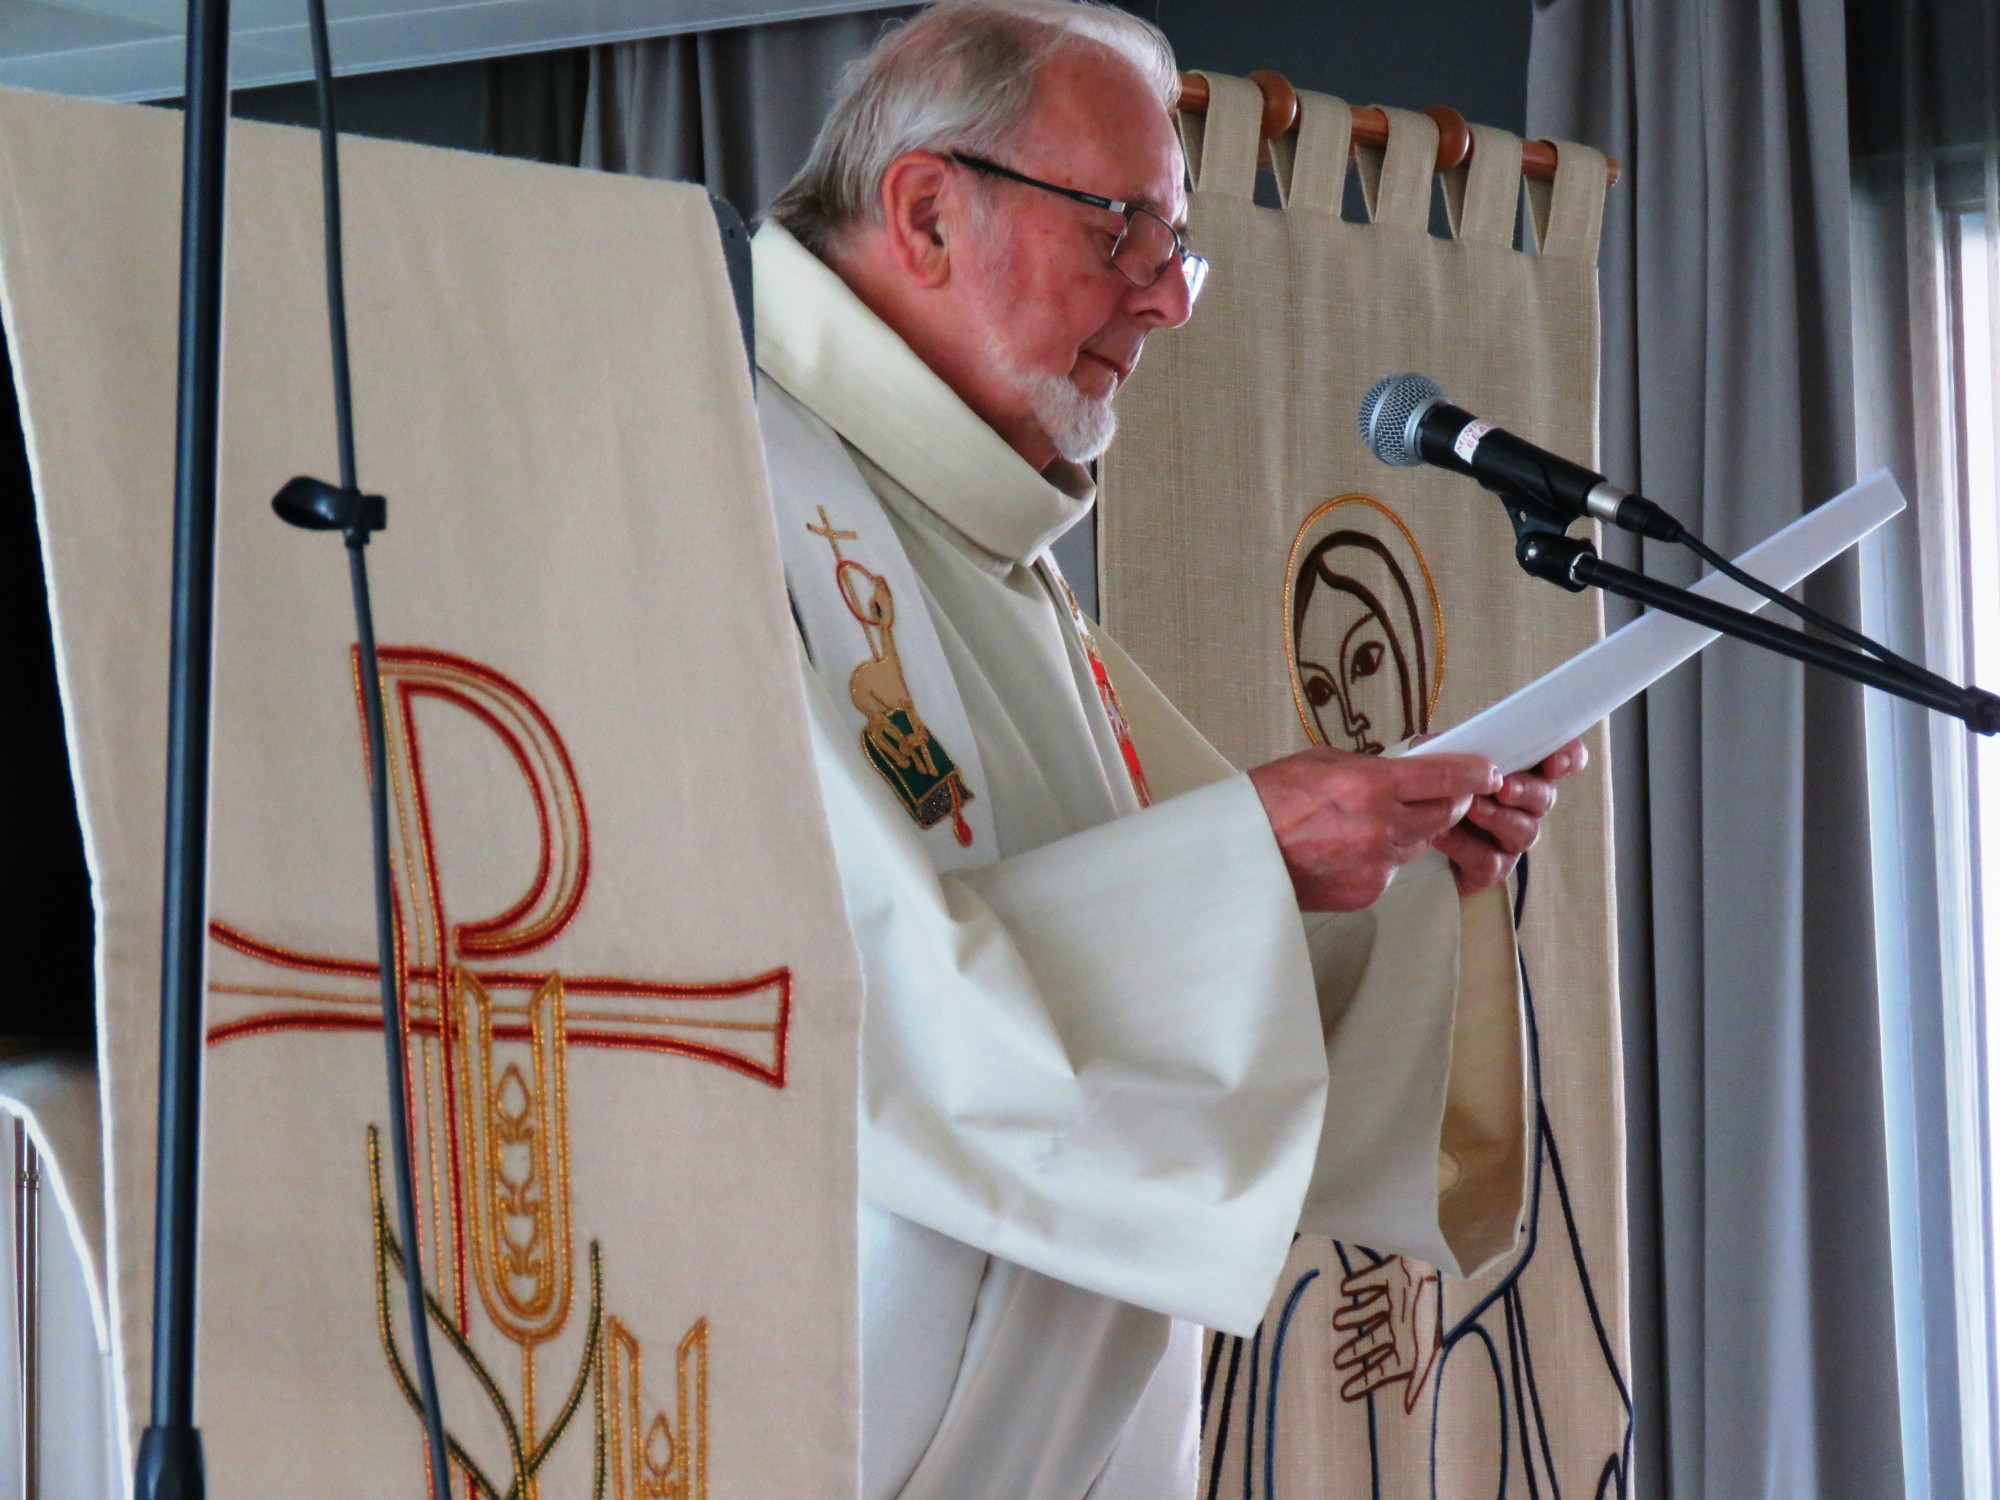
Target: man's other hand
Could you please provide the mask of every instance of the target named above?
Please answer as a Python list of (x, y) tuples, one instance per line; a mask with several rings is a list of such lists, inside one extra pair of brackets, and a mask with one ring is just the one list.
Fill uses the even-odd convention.
[[(1320, 746), (1271, 762), (1248, 772), (1270, 822), (1303, 911), (1359, 911), (1380, 897), (1397, 869), (1455, 832), (1479, 798), (1496, 804), (1505, 787), (1497, 768), (1484, 757), (1456, 755), (1380, 758)], [(1504, 811), (1520, 814), (1511, 803)]]
[(1585, 742), (1578, 738), (1550, 755), (1532, 771), (1506, 775), (1497, 793), (1476, 796), (1463, 818), (1431, 842), (1452, 861), (1459, 894), (1469, 895), (1501, 883), (1512, 872), (1521, 855), (1538, 840), (1542, 820), (1557, 801), (1556, 782), (1580, 770), (1589, 762)]

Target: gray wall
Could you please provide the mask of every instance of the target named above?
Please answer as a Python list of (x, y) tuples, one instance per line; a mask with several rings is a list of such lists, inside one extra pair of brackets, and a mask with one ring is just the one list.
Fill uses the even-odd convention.
[(1335, 94), (1354, 104), (1385, 104), (1411, 108), (1446, 103), (1471, 120), (1520, 132), (1525, 129), (1527, 64), (1533, 0), (1423, 0), (1397, 5), (1381, 0), (1125, 0), (1126, 8), (1159, 24), (1174, 45), (1183, 68), (1208, 68), (1241, 75), (1259, 67), (1277, 70), (1298, 86)]

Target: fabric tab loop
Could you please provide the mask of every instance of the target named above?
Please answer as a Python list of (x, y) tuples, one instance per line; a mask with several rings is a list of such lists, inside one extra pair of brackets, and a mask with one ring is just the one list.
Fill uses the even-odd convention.
[(1458, 241), (1513, 247), (1520, 199), (1522, 139), (1502, 129), (1472, 124), (1472, 150), (1467, 162), (1441, 177), (1450, 229)]
[(1364, 198), (1371, 222), (1379, 226), (1398, 226), (1427, 232), (1439, 131), (1435, 121), (1414, 111), (1382, 107), (1389, 122), (1387, 146), (1381, 151), (1365, 147), (1356, 153)]
[(1254, 196), (1264, 98), (1255, 84), (1228, 74), (1202, 72), (1210, 86), (1210, 102), (1205, 114), (1182, 112), (1179, 117), (1190, 173), (1196, 192), (1248, 199)]
[(1602, 152), (1576, 142), (1554, 142), (1559, 156), (1553, 183), (1529, 179), (1530, 229), (1540, 254), (1595, 263), (1597, 261), (1606, 189), (1606, 160)]
[(1273, 169), (1281, 204), (1288, 210), (1319, 211), (1339, 215), (1344, 198), (1352, 136), (1352, 109), (1345, 101), (1333, 96), (1299, 89), (1299, 115), (1293, 129), (1271, 141)]

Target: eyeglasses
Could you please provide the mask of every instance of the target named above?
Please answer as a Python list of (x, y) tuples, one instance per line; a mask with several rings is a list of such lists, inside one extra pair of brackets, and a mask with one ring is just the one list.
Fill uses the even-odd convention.
[(1197, 299), (1210, 269), (1208, 259), (1189, 249), (1183, 235), (1156, 212), (1127, 201), (1112, 199), (1042, 181), (971, 154), (952, 153), (949, 159), (974, 170), (1049, 192), (1067, 199), (1120, 215), (1125, 223), (1109, 253), (1110, 263), (1137, 287), (1152, 287), (1171, 266), (1178, 265), (1186, 286), (1190, 306)]

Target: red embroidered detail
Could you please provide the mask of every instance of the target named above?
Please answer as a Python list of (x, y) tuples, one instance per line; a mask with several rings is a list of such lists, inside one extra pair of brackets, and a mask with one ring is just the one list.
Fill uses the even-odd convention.
[(328, 958), (279, 947), (254, 938), (219, 920), (209, 923), (209, 937), (225, 946), (245, 954), (285, 968), (325, 974), (337, 974), (374, 980), (379, 973), (379, 965), (365, 961)]
[[(474, 660), (435, 650), (387, 646), (379, 652), (386, 703), (392, 802), (400, 837), (393, 918), (394, 966), (405, 1018), (406, 1101), (418, 1126), (410, 1141), (442, 1267), (450, 1267), (452, 1285), (442, 1290), (461, 1328), (469, 1326), (465, 1161), (462, 1038), (447, 1016), (461, 985), (536, 994), (559, 977), (554, 972), (473, 968), (464, 961), (519, 956), (544, 948), (568, 928), (580, 907), (591, 875), (589, 823), (572, 760), (551, 718), (518, 683)], [(416, 705), (426, 698), (462, 710), (504, 746), (529, 790), (539, 845), (526, 889), (498, 915), (454, 923), (447, 917)], [(591, 975), (560, 979), (563, 989), (612, 1002), (558, 1022), (562, 1044), (675, 1054), (730, 1069), (773, 1087), (785, 1087), (791, 1000), (791, 972), (782, 966), (748, 978), (690, 982)], [(210, 1046), (284, 1031), (379, 1032), (379, 966), (371, 960), (288, 949), (216, 920), (209, 931), (217, 945), (258, 963), (353, 983), (350, 995), (243, 983), (240, 964), (211, 987), (211, 1008), (223, 1013), (206, 1035)], [(498, 1006), (488, 1036), (506, 1043), (529, 1041), (533, 999)], [(660, 1002), (699, 1002), (705, 1014), (661, 1013)], [(292, 1009), (246, 1011), (248, 1004), (291, 1001)]]
[[(597, 1244), (590, 1243), (590, 1323), (568, 1402), (544, 1425), (537, 1411), (538, 1360), (570, 1319), (576, 1238), (572, 1221), (568, 1061), (572, 1047), (672, 1054), (726, 1068), (775, 1088), (786, 1087), (793, 974), (782, 965), (752, 976), (702, 982), (483, 967), (486, 961), (532, 954), (556, 941), (579, 912), (591, 874), (589, 825), (574, 766), (555, 724), (520, 686), (479, 663), (443, 652), (391, 647), (381, 651), (390, 798), (397, 834), (390, 977), (400, 995), (420, 1238), (440, 1286), (426, 1301), (444, 1339), (478, 1377), (509, 1428), (515, 1472), (508, 1493), (534, 1497), (541, 1464), (573, 1417), (595, 1368), (599, 1490), (606, 1474), (602, 1276)], [(538, 839), (530, 880), (499, 915), (455, 922), (448, 917), (417, 705), (426, 699), (461, 710), (503, 745), (529, 791)], [(283, 947), (218, 920), (209, 925), (218, 975), (210, 986), (209, 1046), (286, 1032), (381, 1034), (379, 962)], [(643, 1434), (630, 1427), (632, 1466), (618, 1472), (680, 1487), (681, 1500), (707, 1495), (707, 1323), (700, 1318), (680, 1344), (682, 1388), (674, 1429), (658, 1414)], [(376, 1130), (368, 1128), (378, 1319), (391, 1370), (414, 1402), (388, 1314), (389, 1262), (407, 1263), (385, 1228)], [(513, 1393), (481, 1361), (495, 1331), (518, 1349), (520, 1377)], [(499, 1493), (455, 1438), (450, 1458), (467, 1496)], [(630, 1412), (641, 1412), (638, 1338), (614, 1319), (630, 1358)], [(473, 1337), (479, 1308), (491, 1327)]]
[(1136, 795), (1142, 807), (1150, 806), (1152, 801), (1149, 785), (1135, 744), (1110, 677), (1090, 638), (1086, 633), (1084, 642), (1099, 692), (1111, 724)]
[[(479, 718), (509, 750), (531, 791), (540, 834), (538, 868), (529, 889), (508, 909), (495, 917), (459, 924), (454, 932), (454, 950), (466, 956), (502, 956), (530, 952), (548, 943), (570, 923), (582, 901), (591, 868), (588, 821), (569, 752), (549, 716), (521, 686), (495, 670), (455, 654), (419, 648), (385, 647), (379, 653), (386, 685), (394, 683), (403, 737), (410, 749), (413, 786), (425, 849), (430, 848), (430, 824), (415, 715), (415, 700), (426, 696), (448, 701)], [(574, 848), (563, 848), (563, 870), (552, 872), (556, 831), (574, 834)], [(548, 894), (554, 872), (557, 891), (538, 915), (527, 917)], [(436, 901), (434, 864), (428, 872)]]
[[(786, 1083), (786, 1046), (791, 998), (791, 973), (781, 968), (765, 976), (759, 988), (776, 989), (779, 1019), (774, 1028), (776, 1047), (774, 1062), (767, 1066), (737, 1052), (672, 1036), (648, 1037), (626, 1030), (609, 1030), (574, 1024), (566, 1025), (563, 1038), (568, 1046), (672, 1053), (719, 1065), (777, 1088)], [(288, 1031), (380, 1033), (383, 1024), (379, 1015), (351, 1015), (306, 1011), (280, 1011), (249, 1015), (210, 1027), (205, 1040), (212, 1046), (246, 1037)], [(665, 1016), (658, 1025), (707, 1026), (765, 1030), (762, 1022), (705, 1021)], [(407, 1034), (435, 1039), (449, 1031), (434, 1018), (406, 1017)], [(524, 1024), (497, 1024), (491, 1033), (497, 1041), (529, 1041), (531, 1028)], [(327, 997), (345, 1004), (368, 1004), (366, 997)], [(607, 1018), (630, 1025), (632, 1017)]]
[(974, 836), (973, 831), (962, 813), (961, 782), (955, 776), (950, 782), (952, 797), (952, 815), (954, 836), (961, 847), (968, 847), (972, 844)]
[[(624, 994), (663, 998), (736, 998), (764, 989), (783, 979), (789, 984), (789, 968), (780, 968), (746, 979), (709, 982), (645, 981), (612, 976), (564, 975), (564, 988), (571, 993)], [(224, 946), (279, 967), (309, 972), (345, 975), (374, 982), (380, 970), (373, 962), (328, 958), (259, 941), (221, 921), (210, 922), (210, 937)], [(527, 971), (481, 970), (478, 977), (490, 989), (535, 989), (548, 977)], [(413, 966), (406, 971), (408, 978), (419, 983), (436, 983), (439, 977), (434, 966)], [(210, 987), (220, 993), (245, 993), (244, 988), (218, 983)]]
[[(405, 994), (406, 1028), (411, 1035), (438, 1038), (443, 1047), (444, 1129), (453, 1135), (455, 1078), (452, 1032), (435, 1019), (452, 978), (446, 953), (498, 957), (524, 954), (546, 946), (568, 927), (582, 903), (590, 874), (588, 817), (569, 753), (552, 720), (519, 684), (481, 663), (445, 651), (385, 646), (379, 654), (393, 715), (392, 768), (398, 807), (407, 809), (396, 913), (397, 979)], [(496, 917), (451, 924), (446, 918), (425, 767), (417, 729), (416, 704), (426, 698), (449, 704), (475, 718), (507, 749), (532, 797), (539, 839), (535, 873), (524, 893)], [(568, 1040), (581, 1045), (627, 1047), (693, 1056), (784, 1087), (791, 998), (790, 969), (778, 968), (751, 977), (707, 982), (651, 980), (605, 975), (564, 976), (567, 992), (640, 1001), (755, 1002), (759, 1016), (725, 1019), (599, 1014), (567, 1029)], [(328, 994), (308, 1009), (245, 1015), (217, 1023), (207, 1034), (211, 1045), (274, 1031), (379, 1029), (379, 1020), (328, 1012), (371, 997)], [(211, 938), (226, 948), (279, 968), (377, 983), (379, 967), (371, 961), (312, 953), (271, 943), (218, 920), (210, 923)], [(758, 1032), (769, 1038), (766, 1056), (656, 1031), (662, 1024), (694, 1030)], [(550, 978), (546, 971), (481, 969), (469, 972), (489, 990), (536, 990)], [(416, 886), (428, 957), (412, 961), (403, 897)], [(256, 994), (255, 986), (217, 985), (217, 995)], [(456, 1166), (459, 1143), (453, 1138), (447, 1154)], [(410, 1104), (417, 1104), (412, 1068)], [(400, 777), (395, 750), (403, 751)]]
[(1134, 791), (1141, 807), (1151, 806), (1152, 799), (1148, 782), (1114, 686), (1095, 645), (1094, 635), (1065, 579), (1051, 567), (1047, 572), (1059, 589), (1069, 612), (1090, 666), (1095, 686), (1113, 732)]

